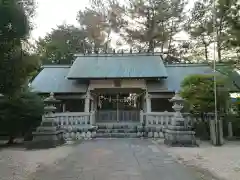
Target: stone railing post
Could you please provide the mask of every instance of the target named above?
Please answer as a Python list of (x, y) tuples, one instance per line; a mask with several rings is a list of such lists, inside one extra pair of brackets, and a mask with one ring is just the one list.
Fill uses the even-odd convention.
[(210, 135), (211, 143), (214, 145), (216, 145), (217, 140), (216, 137), (216, 127), (214, 118), (211, 118), (210, 121), (209, 126), (210, 124)]
[(90, 92), (89, 91), (86, 93), (85, 100), (84, 112), (89, 112), (90, 110)]
[(143, 110), (141, 110), (140, 113), (140, 123), (143, 124), (143, 119), (144, 121), (143, 117), (144, 119), (143, 114)]
[(224, 144), (223, 131), (223, 122), (222, 117), (219, 121), (219, 137), (220, 145), (223, 145)]
[(146, 99), (146, 111), (147, 113), (151, 112), (151, 108), (152, 110), (151, 105), (151, 95), (147, 93), (145, 97)]
[(91, 111), (90, 114), (90, 124), (93, 125), (95, 124), (95, 111)]

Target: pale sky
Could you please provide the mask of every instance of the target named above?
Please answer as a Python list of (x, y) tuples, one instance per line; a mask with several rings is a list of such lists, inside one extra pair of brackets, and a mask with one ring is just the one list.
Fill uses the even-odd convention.
[[(77, 14), (78, 11), (85, 8), (88, 4), (89, 0), (36, 0), (37, 4), (36, 16), (35, 16), (34, 20), (35, 28), (32, 32), (31, 35), (31, 39), (36, 40), (40, 37), (43, 37), (54, 28), (58, 25), (62, 24), (64, 22), (68, 24), (72, 24), (77, 26), (78, 24), (76, 20)], [(183, 40), (188, 39), (188, 38), (185, 33), (180, 33), (177, 38)], [(190, 5), (189, 3), (188, 8), (192, 6), (195, 0), (190, 0)]]
[(36, 17), (34, 18), (35, 28), (33, 32), (32, 33), (32, 38), (34, 39), (38, 39), (38, 37), (44, 37), (47, 33), (51, 31), (51, 29), (56, 27), (56, 26), (65, 22), (68, 24), (72, 24), (77, 25), (76, 17), (79, 10), (84, 9), (88, 3), (88, 0), (36, 0), (37, 4)]

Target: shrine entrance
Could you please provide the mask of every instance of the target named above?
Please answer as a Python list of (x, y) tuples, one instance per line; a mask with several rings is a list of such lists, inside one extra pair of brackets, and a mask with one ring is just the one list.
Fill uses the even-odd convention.
[(120, 122), (118, 123), (127, 122), (139, 122), (140, 120), (140, 110), (142, 109), (143, 103), (143, 92), (138, 93), (134, 92), (133, 93), (121, 92), (114, 91), (114, 93), (110, 93), (106, 92), (102, 94), (98, 92), (96, 100), (97, 105), (96, 118), (96, 122), (109, 122), (115, 123)]

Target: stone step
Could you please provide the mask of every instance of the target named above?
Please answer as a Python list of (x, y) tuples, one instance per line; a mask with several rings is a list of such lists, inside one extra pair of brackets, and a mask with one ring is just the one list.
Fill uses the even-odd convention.
[(97, 133), (96, 136), (98, 138), (136, 138), (138, 137), (137, 134), (138, 133)]
[(131, 124), (132, 123), (127, 124), (123, 124), (119, 123), (121, 124), (113, 123), (114, 124), (110, 123), (105, 123), (107, 124), (103, 123), (100, 123), (95, 125), (98, 126), (98, 129), (129, 129), (136, 128), (140, 125), (138, 123), (136, 124), (137, 123)]
[(98, 129), (97, 132), (100, 133), (136, 133), (136, 128), (131, 128), (127, 129)]

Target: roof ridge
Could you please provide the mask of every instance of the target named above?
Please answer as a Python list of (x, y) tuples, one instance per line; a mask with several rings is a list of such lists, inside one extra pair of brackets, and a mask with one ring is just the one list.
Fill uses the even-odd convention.
[[(177, 63), (175, 64), (165, 64), (165, 67), (188, 67), (199, 66), (197, 67), (202, 66), (206, 66), (211, 67), (212, 64), (206, 63)], [(218, 63), (215, 65), (219, 66), (223, 66), (227, 64), (222, 63)]]
[(159, 56), (159, 57), (163, 54), (159, 53), (154, 53), (148, 52), (150, 53), (144, 52), (146, 53), (110, 53), (104, 54), (106, 53), (92, 54), (74, 54), (74, 55), (76, 58), (81, 57), (127, 57), (131, 56), (129, 57), (134, 56)]
[(41, 68), (70, 68), (71, 66), (71, 64), (67, 65), (51, 64), (53, 65), (42, 65)]
[(209, 66), (209, 64), (205, 63), (178, 63), (174, 64), (165, 64), (165, 67), (185, 67), (200, 66)]

